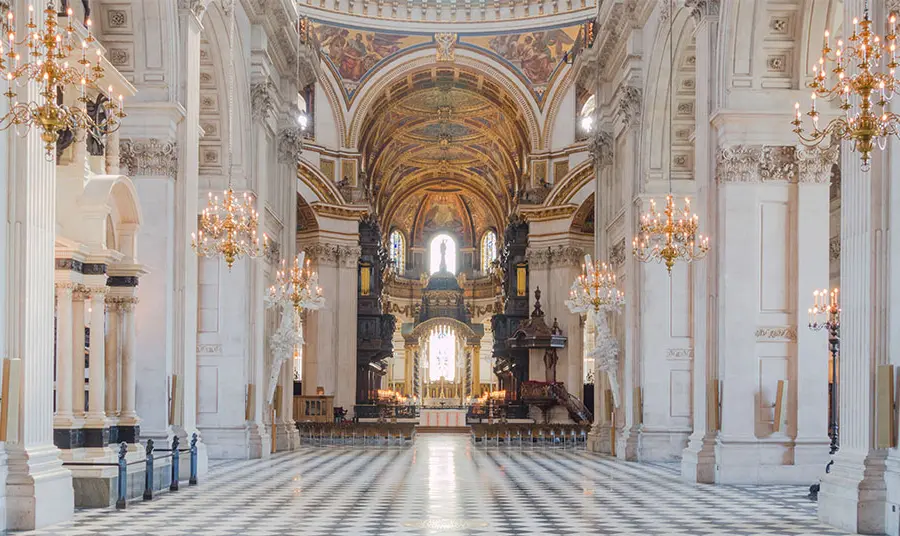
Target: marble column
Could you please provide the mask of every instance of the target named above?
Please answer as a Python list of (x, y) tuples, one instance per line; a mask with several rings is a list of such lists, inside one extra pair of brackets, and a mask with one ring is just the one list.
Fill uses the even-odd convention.
[(120, 346), (121, 342), (119, 337), (120, 327), (120, 304), (108, 295), (105, 306), (106, 314), (105, 345), (104, 351), (105, 357), (105, 385), (104, 389), (105, 413), (110, 425), (115, 425), (119, 407), (119, 388)]
[[(5, 528), (11, 530), (30, 530), (71, 519), (74, 509), (74, 500), (71, 473), (61, 465), (59, 449), (53, 445), (53, 345), (54, 261), (56, 176), (54, 164), (46, 159), (44, 144), (37, 129), (32, 129), (25, 137), (18, 137), (12, 132), (5, 133), (10, 149), (8, 158), (0, 163), (6, 169), (9, 185), (9, 230), (15, 229), (15, 239), (9, 243), (6, 260), (8, 318), (5, 327), (8, 338), (7, 356), (21, 360), (21, 376), (11, 380), (19, 382), (20, 388), (18, 428), (12, 431), (5, 446), (7, 458)], [(40, 99), (37, 84), (29, 84), (17, 91), (20, 103)], [(26, 2), (16, 2), (12, 9), (21, 21), (27, 18)]]
[[(717, 431), (717, 408), (710, 412), (710, 405), (717, 401), (710, 397), (710, 389), (718, 389), (716, 320), (717, 251), (712, 251), (703, 262), (695, 263), (692, 269), (693, 358), (691, 396), (692, 402), (692, 432), (687, 447), (682, 451), (681, 472), (683, 480), (712, 484), (715, 480), (715, 438)], [(696, 80), (694, 156), (694, 179), (697, 191), (694, 207), (703, 225), (705, 235), (717, 237), (715, 161), (715, 140), (710, 123), (714, 97), (717, 93), (718, 79), (714, 74), (718, 53), (718, 15), (704, 11), (695, 15), (697, 26), (695, 30), (696, 52)]]
[(72, 374), (73, 404), (73, 413), (77, 416), (83, 416), (85, 412), (85, 353), (86, 349), (85, 324), (85, 300), (86, 294), (83, 286), (78, 285), (73, 295), (73, 329), (72, 334), (73, 342), (71, 347), (73, 370)]
[(120, 331), (122, 339), (121, 350), (120, 384), (121, 396), (119, 408), (120, 412), (118, 421), (120, 441), (127, 440), (135, 442), (138, 436), (138, 432), (133, 432), (126, 438), (123, 434), (123, 429), (129, 427), (136, 430), (140, 422), (136, 409), (135, 399), (137, 378), (136, 376), (135, 341), (135, 298), (127, 298), (119, 304), (122, 314)]
[[(200, 76), (201, 19), (205, 8), (203, 3), (179, 2), (178, 16), (181, 46), (179, 71), (181, 75), (178, 97), (184, 108), (185, 117), (178, 125), (178, 178), (175, 182), (174, 269), (175, 278), (173, 371), (182, 387), (182, 407), (170, 424), (172, 432), (182, 437), (184, 443), (196, 429), (197, 399), (197, 337), (198, 259), (191, 247), (191, 234), (197, 231), (198, 202), (199, 146)], [(205, 468), (206, 448), (202, 447), (201, 466)]]
[(642, 267), (632, 255), (630, 238), (635, 236), (641, 207), (639, 181), (642, 175), (640, 156), (640, 130), (642, 119), (643, 94), (641, 88), (631, 85), (622, 85), (616, 106), (615, 115), (617, 119), (614, 159), (615, 176), (613, 181), (621, 184), (624, 207), (623, 215), (625, 244), (624, 276), (618, 280), (625, 295), (625, 305), (621, 321), (624, 328), (624, 343), (620, 348), (619, 364), (620, 406), (615, 410), (616, 442), (615, 451), (618, 458), (631, 461), (637, 460), (640, 425), (635, 419), (634, 388), (641, 385), (640, 373), (642, 352), (640, 332), (642, 323), (646, 321), (642, 316), (641, 273)]
[(106, 287), (94, 287), (89, 289), (90, 295), (90, 331), (88, 387), (88, 410), (85, 416), (85, 445), (89, 447), (105, 447), (108, 443), (108, 423), (105, 411), (105, 369), (106, 365), (105, 346), (103, 336), (105, 328), (105, 307)]
[(73, 335), (73, 302), (72, 298), (74, 286), (72, 283), (56, 283), (57, 302), (56, 369), (56, 410), (53, 421), (53, 428), (71, 428), (74, 422), (72, 389), (73, 361), (72, 357)]
[(830, 277), (829, 242), (830, 195), (829, 188), (833, 165), (838, 162), (839, 146), (808, 149), (798, 147), (799, 182), (797, 190), (797, 213), (803, 216), (797, 218), (797, 305), (796, 309), (797, 341), (797, 373), (801, 381), (796, 381), (796, 430), (794, 440), (794, 465), (819, 465), (822, 471), (829, 460), (828, 411), (829, 354), (827, 344), (828, 332), (814, 332), (808, 329), (808, 307), (812, 306), (813, 300), (811, 289), (826, 288)]

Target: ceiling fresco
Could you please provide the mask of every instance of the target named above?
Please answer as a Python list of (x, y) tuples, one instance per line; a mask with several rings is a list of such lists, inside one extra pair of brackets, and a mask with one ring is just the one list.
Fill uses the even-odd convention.
[[(561, 68), (565, 52), (578, 46), (583, 34), (584, 23), (577, 23), (570, 26), (512, 33), (497, 32), (488, 34), (462, 35), (457, 37), (456, 47), (480, 50), (489, 54), (508, 66), (530, 91), (540, 106), (543, 102), (543, 96), (554, 81)], [(349, 103), (365, 80), (391, 57), (414, 49), (437, 46), (434, 34), (376, 32), (361, 28), (355, 28), (313, 21), (311, 25), (313, 37), (325, 62), (341, 84), (345, 99)]]

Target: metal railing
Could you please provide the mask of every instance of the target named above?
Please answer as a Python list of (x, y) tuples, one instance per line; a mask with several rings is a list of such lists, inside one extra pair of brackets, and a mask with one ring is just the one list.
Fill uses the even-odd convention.
[(502, 433), (498, 430), (493, 433), (484, 430), (480, 436), (473, 430), (471, 437), (473, 444), (486, 449), (490, 447), (525, 450), (587, 450), (586, 432), (582, 429), (579, 434), (574, 430), (570, 430), (568, 434), (563, 431), (557, 434), (555, 430), (550, 430), (548, 434), (544, 434), (540, 429), (536, 435), (529, 428), (526, 433), (516, 429), (514, 434), (509, 429)]
[[(177, 491), (179, 487), (180, 454), (184, 452), (190, 452), (190, 470), (189, 485), (193, 486), (198, 483), (197, 472), (197, 450), (198, 434), (193, 432), (189, 448), (179, 449), (179, 436), (173, 437), (170, 449), (155, 449), (153, 439), (148, 439), (145, 446), (145, 456), (143, 460), (126, 461), (128, 443), (124, 442), (119, 443), (118, 459), (117, 463), (107, 462), (83, 462), (75, 461), (63, 462), (64, 466), (118, 467), (118, 483), (116, 509), (126, 509), (128, 484), (127, 475), (127, 468), (132, 465), (145, 464), (145, 488), (143, 494), (143, 500), (152, 500), (154, 484), (154, 462), (161, 459), (172, 458), (170, 491)], [(164, 452), (168, 454), (156, 456), (156, 452)]]

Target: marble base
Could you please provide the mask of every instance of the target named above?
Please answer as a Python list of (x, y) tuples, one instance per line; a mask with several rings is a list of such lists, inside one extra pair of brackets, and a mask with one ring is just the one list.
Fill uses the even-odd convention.
[(886, 490), (884, 479), (886, 450), (873, 450), (867, 453), (849, 452), (842, 449), (834, 457), (835, 462), (830, 472), (822, 478), (818, 499), (818, 517), (820, 521), (852, 533), (871, 534), (884, 534), (886, 530), (886, 515), (897, 516), (894, 512), (887, 513)]
[(627, 461), (638, 461), (640, 438), (639, 431), (635, 429), (618, 428), (616, 434), (616, 458)]
[(602, 425), (598, 426), (594, 426), (587, 437), (587, 450), (592, 452), (610, 455), (612, 454), (612, 442), (611, 427), (608, 425)]
[(693, 437), (682, 453), (681, 468), (682, 479), (686, 481), (691, 482), (711, 484), (715, 483), (716, 473), (715, 439), (710, 433), (699, 438)]
[[(74, 503), (76, 508), (106, 508), (115, 505), (118, 498), (118, 469), (113, 467), (99, 471), (89, 468), (77, 468), (73, 470)], [(130, 500), (143, 497), (146, 475), (145, 465), (140, 464), (129, 466), (127, 477), (126, 499)], [(153, 489), (154, 493), (168, 490), (171, 483), (171, 463), (169, 458), (155, 460), (153, 475)], [(179, 474), (179, 480), (187, 481), (189, 470), (185, 473), (184, 466), (189, 463), (189, 459), (182, 456)]]
[(736, 438), (720, 435), (717, 440), (715, 451), (717, 468), (716, 483), (723, 484), (756, 485), (788, 484), (809, 485), (817, 480), (821, 475), (824, 465), (811, 462), (799, 463), (794, 459), (793, 446), (791, 440), (778, 440), (760, 441), (753, 438)]
[[(263, 427), (256, 424), (231, 427), (202, 427), (201, 434), (203, 441), (198, 447), (198, 460), (203, 460), (201, 465), (205, 467), (207, 457), (215, 459), (255, 459), (268, 457), (271, 452), (271, 437)], [(190, 441), (182, 439), (182, 445)]]
[(60, 450), (50, 444), (24, 449), (18, 445), (8, 445), (6, 504), (7, 530), (33, 530), (57, 523), (70, 520), (74, 512), (74, 499), (71, 473), (63, 466), (59, 457)]
[(655, 430), (649, 429), (645, 424), (639, 432), (640, 437), (639, 442), (639, 449), (638, 456), (641, 461), (655, 461), (668, 462), (680, 460), (684, 449), (687, 447), (689, 438), (690, 431)]

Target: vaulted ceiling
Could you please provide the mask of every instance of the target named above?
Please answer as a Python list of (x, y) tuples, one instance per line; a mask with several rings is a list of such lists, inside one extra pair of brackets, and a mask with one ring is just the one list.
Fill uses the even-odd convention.
[(487, 227), (501, 228), (512, 209), (515, 196), (521, 186), (529, 141), (522, 114), (513, 98), (498, 84), (479, 73), (457, 66), (446, 68), (429, 68), (404, 77), (389, 85), (383, 96), (368, 114), (364, 122), (361, 148), (377, 210), (390, 227), (400, 227), (408, 233), (412, 232), (422, 205), (434, 202), (456, 210), (461, 223), (468, 218), (476, 236)]

